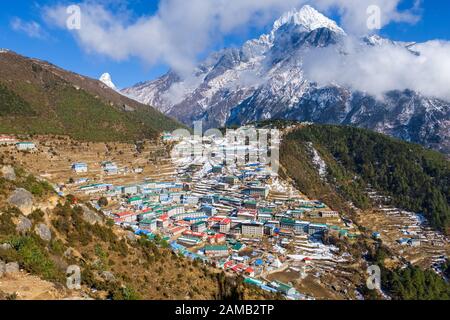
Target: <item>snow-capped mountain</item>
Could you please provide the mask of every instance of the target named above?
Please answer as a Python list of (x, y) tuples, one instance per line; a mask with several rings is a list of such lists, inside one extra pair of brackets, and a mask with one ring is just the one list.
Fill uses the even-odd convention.
[[(309, 6), (304, 6), (299, 11), (295, 9), (286, 13), (274, 23), (271, 31), (247, 42), (240, 48), (228, 48), (212, 54), (195, 69), (191, 76), (183, 77), (172, 71), (158, 79), (138, 84), (121, 92), (126, 95), (153, 106), (189, 125), (195, 120), (203, 120), (203, 128), (220, 127), (226, 125), (239, 124), (268, 119), (284, 119), (360, 126), (395, 136), (405, 140), (419, 143), (450, 153), (450, 103), (439, 99), (424, 96), (411, 90), (386, 92), (383, 97), (376, 97), (339, 84), (318, 85), (305, 74), (305, 57), (313, 54), (317, 48), (330, 48), (337, 57), (347, 54), (345, 45), (348, 35), (336, 23)], [(415, 49), (415, 43), (396, 42), (373, 35), (359, 39), (360, 49), (388, 44), (406, 50), (411, 54), (420, 55)]]
[(99, 78), (99, 82), (100, 81), (104, 84), (110, 88), (114, 90), (117, 90), (117, 88), (113, 82), (112, 81), (111, 75), (109, 73), (105, 73)]

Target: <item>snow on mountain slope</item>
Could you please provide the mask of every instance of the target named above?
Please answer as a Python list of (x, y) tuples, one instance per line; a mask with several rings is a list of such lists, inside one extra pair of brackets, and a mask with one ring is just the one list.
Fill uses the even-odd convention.
[[(429, 97), (424, 97), (417, 92), (392, 90), (380, 98), (336, 84), (331, 84), (321, 87), (305, 75), (305, 57), (309, 54), (313, 56), (317, 48), (329, 48), (338, 57), (346, 54), (345, 43), (348, 36), (336, 23), (309, 6), (305, 6), (299, 10), (291, 10), (275, 21), (272, 30), (256, 39), (245, 42), (241, 48), (228, 48), (212, 54), (195, 68), (190, 76), (182, 77), (172, 71), (156, 80), (138, 84), (121, 92), (126, 95), (157, 108), (163, 112), (189, 125), (194, 121), (202, 120), (204, 128), (219, 127), (269, 119), (284, 119), (360, 126), (395, 136), (408, 141), (420, 143), (450, 153), (450, 103)], [(411, 54), (420, 55), (415, 49), (415, 43), (396, 42), (374, 35), (360, 38), (358, 47), (391, 45), (406, 50)]]
[(114, 90), (118, 90), (112, 81), (111, 75), (108, 73), (104, 73), (99, 79), (100, 81), (110, 88)]
[(336, 22), (326, 17), (316, 10), (309, 5), (305, 5), (299, 10), (294, 9), (282, 15), (279, 19), (275, 21), (273, 28), (273, 33), (277, 30), (282, 26), (288, 24), (293, 24), (301, 26), (308, 32), (321, 28), (326, 28), (334, 32), (338, 33), (345, 34), (344, 30), (339, 27)]

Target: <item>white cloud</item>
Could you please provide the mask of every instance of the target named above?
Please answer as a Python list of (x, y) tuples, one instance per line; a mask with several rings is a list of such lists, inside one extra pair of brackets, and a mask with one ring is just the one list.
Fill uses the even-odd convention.
[(362, 45), (357, 41), (349, 38), (343, 49), (346, 54), (337, 54), (338, 47), (333, 47), (314, 50), (304, 57), (305, 76), (312, 81), (318, 82), (319, 86), (333, 83), (349, 87), (381, 97), (386, 91), (411, 89), (420, 92), (425, 95), (450, 100), (450, 42), (434, 41), (418, 44), (413, 47), (414, 51), (420, 52), (420, 55), (413, 54), (402, 46), (389, 43), (385, 43), (374, 47)]
[[(380, 6), (383, 16), (383, 25), (393, 21), (404, 21), (413, 22), (416, 18), (410, 11), (400, 12), (396, 8), (400, 0), (271, 0), (160, 0), (158, 11), (153, 16), (143, 16), (132, 21), (124, 14), (113, 13), (106, 8), (105, 1), (91, 1), (81, 3), (81, 29), (73, 31), (79, 43), (86, 51), (107, 56), (116, 60), (122, 60), (132, 57), (137, 57), (150, 65), (166, 63), (179, 72), (186, 72), (191, 70), (199, 55), (222, 41), (224, 36), (233, 32), (245, 31), (254, 26), (263, 26), (276, 19), (283, 12), (307, 3), (327, 11), (338, 9), (345, 25), (352, 31), (364, 31), (367, 15), (366, 10), (368, 5), (376, 4)], [(46, 8), (44, 14), (47, 21), (65, 29), (67, 15), (65, 6), (60, 5)], [(116, 0), (116, 5), (124, 2)]]
[(336, 9), (341, 17), (343, 28), (353, 34), (366, 34), (371, 31), (367, 27), (367, 22), (369, 15), (367, 11), (369, 6), (375, 6), (379, 8), (381, 21), (381, 28), (393, 22), (398, 22), (415, 23), (419, 21), (420, 17), (420, 8), (421, 0), (415, 0), (413, 7), (407, 10), (400, 11), (397, 9), (402, 0), (317, 0), (312, 2), (317, 3), (317, 8), (328, 11), (331, 9)]
[(42, 39), (47, 37), (46, 33), (45, 32), (42, 28), (40, 24), (34, 21), (32, 21), (28, 22), (17, 17), (13, 18), (10, 24), (11, 28), (15, 31), (24, 33), (28, 36), (32, 38), (37, 38)]

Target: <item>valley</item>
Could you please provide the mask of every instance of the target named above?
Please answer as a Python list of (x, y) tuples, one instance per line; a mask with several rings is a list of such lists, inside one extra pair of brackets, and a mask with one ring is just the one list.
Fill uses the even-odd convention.
[[(76, 141), (64, 136), (34, 136), (31, 140), (34, 147), (26, 151), (17, 150), (17, 144), (3, 145), (0, 150), (4, 156), (4, 163), (25, 168), (34, 175), (49, 182), (61, 199), (71, 198), (74, 204), (97, 211), (98, 217), (91, 213), (93, 221), (99, 221), (100, 216), (116, 225), (116, 233), (125, 238), (138, 237), (161, 246), (188, 261), (201, 261), (210, 267), (214, 275), (222, 273), (229, 279), (242, 278), (244, 285), (271, 294), (290, 299), (364, 299), (366, 271), (370, 263), (365, 256), (367, 251), (374, 250), (381, 244), (392, 251), (386, 265), (394, 269), (410, 264), (441, 273), (450, 249), (449, 240), (445, 235), (432, 229), (424, 217), (389, 205), (387, 199), (371, 189), (364, 191), (372, 205), (359, 209), (327, 182), (330, 163), (317, 146), (304, 141), (307, 147), (298, 159), (304, 162), (295, 168), (304, 174), (302, 183), (287, 167), (291, 165), (282, 154), (280, 176), (262, 162), (233, 162), (225, 164), (211, 164), (203, 151), (184, 154), (174, 154), (172, 150), (185, 150), (192, 140), (180, 140), (167, 132), (161, 135), (158, 142), (148, 140), (133, 144), (114, 142), (108, 143)], [(208, 154), (224, 150), (232, 150), (235, 156), (243, 146), (248, 152), (260, 155), (268, 150), (258, 143), (245, 146), (238, 140), (231, 143), (226, 135), (223, 140), (203, 138), (202, 144)], [(308, 131), (310, 124), (296, 124), (281, 128), (281, 151), (298, 131)], [(38, 206), (47, 213), (49, 222), (54, 218), (54, 202), (49, 207)], [(113, 264), (102, 271), (110, 269), (119, 274), (129, 272)], [(247, 133), (258, 128), (250, 126), (237, 129)], [(92, 292), (83, 288), (85, 297), (92, 297)], [(125, 264), (131, 258), (126, 255), (119, 259)], [(140, 294), (146, 296), (145, 288), (135, 288)], [(3, 287), (8, 294), (11, 282), (7, 282)], [(14, 136), (3, 136), (4, 140), (14, 141)], [(23, 292), (23, 298), (32, 297)]]
[[(392, 31), (353, 30), (360, 20), (351, 15), (364, 6), (310, 0), (336, 21), (300, 0), (291, 9), (284, 3), (249, 1), (244, 6), (207, 5), (199, 0), (180, 11), (173, 6), (185, 6), (181, 1), (156, 1), (155, 12), (135, 12), (124, 2), (93, 1), (80, 2), (83, 26), (69, 31), (71, 36), (62, 38), (63, 12), (76, 8), (43, 6), (45, 12), (31, 20), (8, 15), (8, 28), (26, 38), (4, 37), (3, 42), (14, 50), (0, 49), (0, 300), (222, 300), (231, 302), (273, 300), (302, 301), (329, 300), (450, 300), (450, 101), (447, 88), (449, 45), (445, 40), (429, 40), (411, 32), (424, 42), (394, 41), (405, 37)], [(392, 14), (385, 24), (413, 21), (424, 2), (417, 1), (411, 10), (398, 11), (396, 0), (381, 9)], [(211, 309), (181, 304), (179, 314), (197, 313), (206, 316)], [(230, 305), (230, 314), (242, 307)], [(38, 58), (15, 53), (15, 49)]]

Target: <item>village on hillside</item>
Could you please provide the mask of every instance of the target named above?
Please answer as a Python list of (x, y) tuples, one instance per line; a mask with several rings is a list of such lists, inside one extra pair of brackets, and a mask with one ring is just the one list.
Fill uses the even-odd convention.
[[(241, 139), (239, 134), (247, 135), (255, 127), (241, 127), (232, 137), (201, 137), (201, 141), (193, 141), (192, 137), (179, 137), (167, 132), (161, 136), (161, 141), (154, 145), (144, 143), (134, 145), (81, 143), (63, 140), (50, 143), (46, 140), (20, 141), (8, 136), (0, 137), (1, 145), (12, 153), (22, 153), (21, 163), (40, 176), (51, 181), (60, 196), (74, 195), (76, 201), (86, 201), (109, 217), (117, 225), (165, 245), (186, 258), (201, 261), (230, 274), (243, 276), (245, 282), (270, 292), (279, 293), (291, 300), (323, 298), (362, 298), (356, 287), (349, 286), (357, 275), (364, 275), (367, 267), (362, 259), (323, 241), (324, 235), (330, 235), (350, 243), (357, 241), (362, 236), (356, 225), (342, 212), (333, 211), (326, 203), (305, 196), (290, 183), (280, 178), (267, 156), (279, 141), (267, 145), (259, 140)], [(410, 220), (412, 232), (407, 240), (392, 239), (392, 243), (400, 250), (406, 246), (412, 249), (428, 243), (427, 236), (438, 239), (444, 248), (448, 240), (427, 228), (422, 236), (419, 222)], [(389, 238), (389, 234), (384, 234), (382, 224), (375, 224), (378, 229), (372, 234), (373, 239)], [(443, 249), (433, 251), (434, 262), (446, 253)], [(234, 155), (231, 161), (217, 155)], [(395, 211), (381, 208), (391, 215)]]

